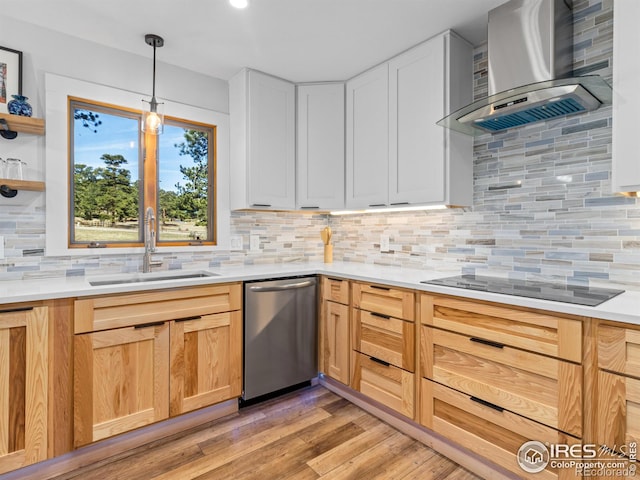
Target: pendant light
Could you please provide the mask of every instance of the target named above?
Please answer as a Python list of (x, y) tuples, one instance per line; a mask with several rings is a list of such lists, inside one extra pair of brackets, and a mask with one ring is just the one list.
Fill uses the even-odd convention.
[(158, 106), (163, 104), (157, 102), (155, 95), (156, 60), (156, 48), (160, 48), (164, 45), (164, 41), (162, 37), (154, 34), (145, 34), (145, 42), (149, 45), (153, 47), (153, 82), (152, 97), (150, 101), (143, 100), (143, 102), (149, 103), (150, 107), (148, 112), (143, 112), (141, 128), (142, 132), (153, 135), (158, 135), (163, 133), (163, 114), (158, 111)]

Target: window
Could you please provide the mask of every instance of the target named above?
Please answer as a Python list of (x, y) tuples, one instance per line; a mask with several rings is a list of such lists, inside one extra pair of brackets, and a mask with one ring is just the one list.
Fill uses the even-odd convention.
[(204, 245), (216, 245), (215, 185), (216, 159), (216, 126), (166, 117), (164, 132), (161, 136), (144, 135), (140, 130), (141, 112), (125, 108), (69, 97), (70, 166), (69, 225), (69, 248), (105, 247), (131, 247), (142, 246), (144, 241), (144, 213), (150, 206), (155, 211), (157, 246)]

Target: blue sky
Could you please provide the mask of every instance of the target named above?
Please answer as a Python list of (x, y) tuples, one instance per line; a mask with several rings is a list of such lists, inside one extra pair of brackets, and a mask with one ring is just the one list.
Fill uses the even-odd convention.
[[(98, 132), (94, 133), (92, 129), (82, 127), (81, 121), (75, 120), (74, 136), (75, 164), (85, 164), (95, 168), (105, 166), (100, 158), (103, 154), (122, 155), (128, 162), (125, 166), (131, 173), (132, 182), (138, 179), (138, 136), (138, 124), (137, 120), (104, 113), (99, 113), (102, 124), (97, 127)], [(184, 179), (179, 170), (179, 165), (191, 164), (191, 160), (187, 157), (179, 155), (179, 150), (173, 146), (184, 141), (183, 129), (174, 126), (164, 125), (164, 132), (160, 137), (160, 188), (175, 191), (175, 184), (179, 182), (184, 184)]]

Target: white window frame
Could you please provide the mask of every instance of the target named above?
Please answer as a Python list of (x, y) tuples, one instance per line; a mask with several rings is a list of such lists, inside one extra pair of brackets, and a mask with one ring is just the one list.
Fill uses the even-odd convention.
[[(68, 248), (68, 236), (70, 216), (68, 210), (70, 190), (69, 182), (68, 139), (68, 96), (135, 109), (142, 109), (144, 105), (142, 101), (145, 95), (67, 77), (46, 73), (45, 80), (46, 109), (45, 166), (46, 196), (46, 231), (45, 256), (56, 256), (117, 255), (143, 253), (144, 247), (86, 248)], [(164, 100), (165, 115), (217, 126), (216, 142), (217, 152), (216, 174), (217, 180), (215, 195), (217, 245), (187, 246), (158, 246), (158, 252), (195, 252), (229, 250), (230, 244), (229, 171), (229, 115), (189, 105)]]

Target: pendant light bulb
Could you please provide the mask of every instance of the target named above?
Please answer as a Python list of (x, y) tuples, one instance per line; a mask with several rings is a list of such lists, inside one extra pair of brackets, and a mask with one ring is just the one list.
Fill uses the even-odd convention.
[(158, 111), (158, 107), (164, 104), (157, 102), (155, 94), (156, 62), (156, 48), (162, 47), (165, 44), (163, 38), (157, 35), (151, 34), (145, 34), (145, 43), (153, 47), (153, 73), (152, 96), (150, 101), (143, 100), (143, 102), (149, 103), (149, 112), (143, 112), (141, 126), (142, 132), (153, 135), (158, 135), (163, 133), (163, 114)]
[(247, 7), (248, 5), (248, 0), (229, 0), (230, 4), (234, 7), (239, 9), (243, 9)]

